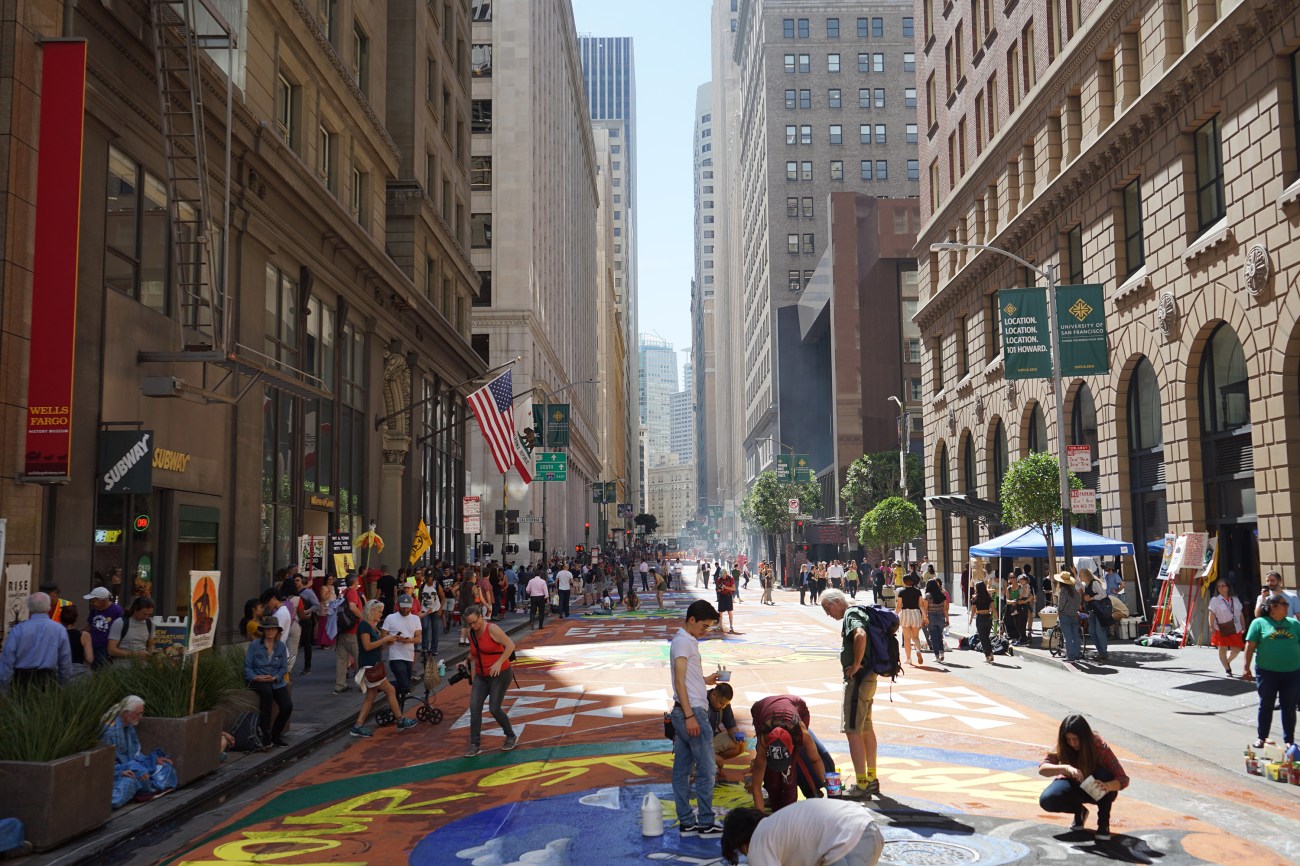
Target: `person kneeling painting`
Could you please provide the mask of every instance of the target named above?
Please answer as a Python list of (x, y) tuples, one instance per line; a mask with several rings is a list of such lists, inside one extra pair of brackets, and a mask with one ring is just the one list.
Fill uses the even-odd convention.
[(809, 712), (802, 698), (791, 695), (776, 695), (760, 700), (751, 707), (751, 717), (755, 728), (757, 740), (755, 757), (751, 766), (752, 779), (751, 790), (755, 808), (764, 809), (764, 787), (774, 811), (795, 803), (801, 788), (806, 798), (818, 798), (827, 772), (835, 772), (835, 766), (829, 754), (809, 729)]
[(149, 800), (177, 787), (178, 777), (170, 757), (161, 749), (157, 749), (147, 755), (143, 753), (136, 728), (144, 713), (144, 700), (131, 694), (111, 708), (103, 718), (102, 742), (115, 748), (114, 780), (112, 794), (112, 808), (117, 809), (133, 799), (140, 801)]
[(1130, 781), (1114, 753), (1102, 738), (1094, 733), (1083, 715), (1071, 714), (1060, 723), (1056, 750), (1049, 754), (1039, 768), (1040, 775), (1054, 777), (1054, 781), (1040, 794), (1040, 806), (1044, 811), (1074, 814), (1071, 831), (1083, 831), (1087, 818), (1086, 804), (1098, 804), (1096, 841), (1110, 840), (1110, 822), (1111, 808), (1119, 792), (1127, 787)]
[(858, 803), (836, 799), (813, 799), (800, 801), (767, 816), (760, 809), (738, 808), (730, 812), (725, 820), (721, 844), (724, 861), (736, 865), (744, 854), (750, 866), (874, 866), (882, 855), (884, 839), (872, 813)]

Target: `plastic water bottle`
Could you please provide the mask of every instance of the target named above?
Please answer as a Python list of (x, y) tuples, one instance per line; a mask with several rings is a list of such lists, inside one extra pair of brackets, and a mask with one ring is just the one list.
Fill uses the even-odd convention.
[(437, 672), (440, 677), (446, 677), (446, 670), (445, 661), (440, 658), (437, 663)]
[(663, 835), (663, 812), (662, 805), (656, 795), (648, 793), (644, 796), (641, 811), (643, 836), (653, 837)]

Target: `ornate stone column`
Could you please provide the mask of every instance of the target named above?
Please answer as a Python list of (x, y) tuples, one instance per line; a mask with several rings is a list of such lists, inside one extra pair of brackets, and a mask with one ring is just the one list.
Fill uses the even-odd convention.
[[(377, 505), (378, 531), (392, 552), (383, 559), (394, 569), (405, 564), (401, 552), (405, 550), (403, 502), (403, 478), (407, 456), (411, 445), (411, 412), (403, 412), (388, 420), (381, 431), (383, 460), (380, 471), (379, 501)], [(383, 394), (385, 415), (396, 413), (411, 405), (410, 378), (407, 362), (401, 354), (385, 352)]]

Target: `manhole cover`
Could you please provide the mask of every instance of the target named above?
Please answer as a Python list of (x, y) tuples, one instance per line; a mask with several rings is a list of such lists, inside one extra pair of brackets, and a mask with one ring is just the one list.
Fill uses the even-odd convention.
[(945, 842), (925, 840), (903, 840), (885, 842), (879, 863), (895, 866), (953, 866), (978, 862), (980, 857), (978, 852), (965, 846)]

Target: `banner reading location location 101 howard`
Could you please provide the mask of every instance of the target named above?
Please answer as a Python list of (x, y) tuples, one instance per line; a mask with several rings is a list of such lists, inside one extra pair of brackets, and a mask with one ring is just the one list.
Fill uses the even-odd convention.
[(1104, 374), (1109, 372), (1107, 337), (1104, 307), (1104, 294), (1102, 285), (1059, 286), (1057, 294), (1057, 313), (1063, 376)]
[(1026, 288), (1022, 289), (1004, 289), (999, 292), (999, 303), (1005, 379), (1051, 378), (1052, 374), (1048, 308), (1045, 288)]

